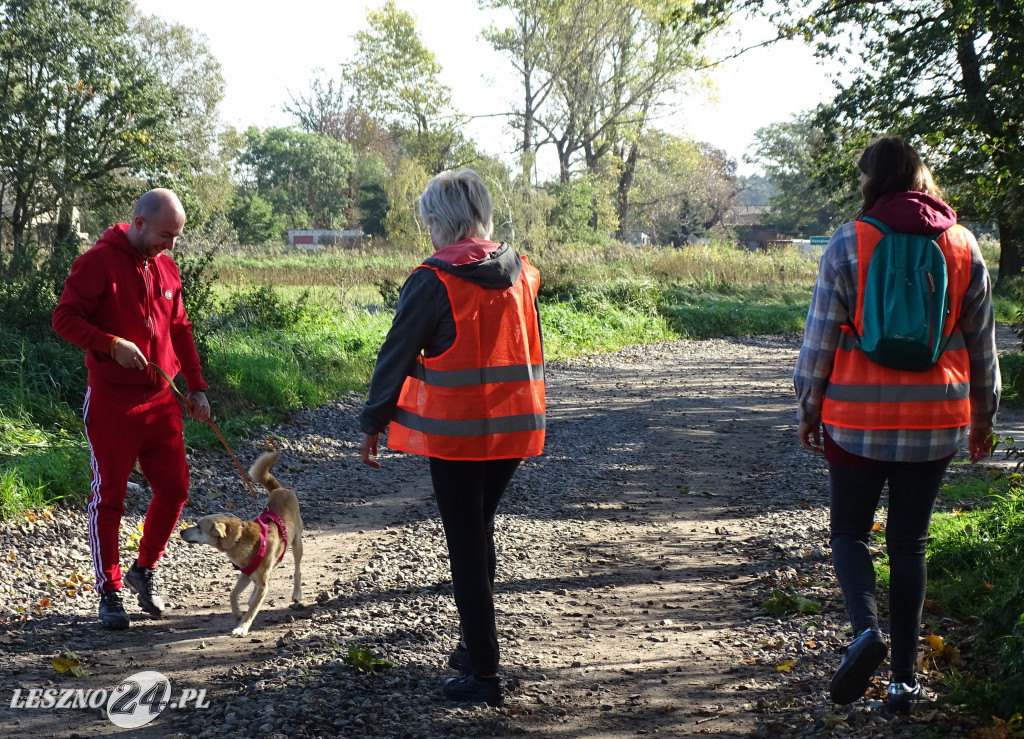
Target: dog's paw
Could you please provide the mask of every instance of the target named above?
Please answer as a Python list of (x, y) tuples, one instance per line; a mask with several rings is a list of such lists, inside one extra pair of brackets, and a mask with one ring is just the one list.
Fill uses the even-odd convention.
[(248, 632), (249, 628), (247, 625), (240, 625), (231, 631), (233, 636), (242, 637), (246, 636)]

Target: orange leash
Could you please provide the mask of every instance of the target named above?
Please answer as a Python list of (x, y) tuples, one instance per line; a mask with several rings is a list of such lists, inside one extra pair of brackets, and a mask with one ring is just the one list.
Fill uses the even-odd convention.
[[(249, 478), (217, 426), (211, 418), (206, 421), (214, 431), (229, 454), (254, 499), (259, 500), (260, 499)], [(194, 407), (193, 402), (180, 392), (171, 378), (156, 364), (149, 362), (148, 365), (164, 378), (174, 393), (185, 405), (187, 410), (192, 411)]]

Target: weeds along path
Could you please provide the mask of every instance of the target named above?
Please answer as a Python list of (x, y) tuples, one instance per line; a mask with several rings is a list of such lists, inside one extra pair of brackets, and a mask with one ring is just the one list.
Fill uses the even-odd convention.
[[(621, 737), (643, 734), (741, 736), (812, 732), (864, 722), (878, 736), (900, 731), (871, 713), (836, 717), (823, 698), (844, 621), (827, 557), (824, 467), (796, 447), (790, 377), (799, 342), (794, 336), (649, 345), (591, 359), (548, 366), (549, 432), (546, 454), (522, 466), (499, 512), (497, 610), (508, 696), (505, 709), (459, 708), (438, 698), (457, 631), (444, 539), (433, 503), (424, 459), (384, 452), (380, 471), (358, 463), (357, 396), (300, 414), (235, 451), (248, 463), (269, 443), (283, 450), (274, 475), (299, 495), (307, 532), (303, 565), (304, 605), (289, 607), (291, 554), (275, 572), (269, 597), (247, 638), (232, 638), (227, 598), (235, 576), (223, 555), (173, 539), (161, 568), (170, 609), (161, 621), (147, 619), (127, 600), (134, 624), (127, 632), (105, 632), (95, 624), (95, 594), (83, 592), (73, 578), (90, 576), (82, 513), (61, 511), (0, 526), (0, 576), (0, 736), (92, 736), (458, 736)], [(205, 690), (206, 708), (169, 706), (144, 728), (118, 729), (97, 709), (31, 709), (11, 704), (14, 689), (111, 690), (129, 675), (150, 669), (168, 677), (175, 702), (183, 689)], [(186, 520), (227, 509), (247, 519), (258, 512), (225, 454), (193, 458), (194, 483)], [(795, 584), (826, 607), (815, 619), (766, 617), (760, 606), (776, 587)], [(124, 536), (133, 532), (148, 502), (146, 491), (130, 498)], [(77, 659), (85, 675), (56, 672), (52, 658)]]

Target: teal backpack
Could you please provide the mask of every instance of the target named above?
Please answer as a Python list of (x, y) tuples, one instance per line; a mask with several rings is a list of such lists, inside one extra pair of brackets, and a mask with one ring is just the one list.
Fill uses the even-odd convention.
[(859, 337), (860, 347), (873, 362), (891, 368), (914, 371), (927, 371), (937, 362), (946, 344), (942, 332), (949, 306), (947, 265), (944, 256), (936, 241), (938, 236), (898, 233), (877, 219), (866, 217), (860, 219), (877, 227), (883, 234), (872, 255), (863, 289), (863, 335)]

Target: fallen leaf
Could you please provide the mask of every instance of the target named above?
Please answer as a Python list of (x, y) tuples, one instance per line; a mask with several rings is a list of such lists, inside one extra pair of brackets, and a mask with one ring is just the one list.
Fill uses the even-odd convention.
[(804, 645), (812, 649), (816, 648), (817, 646), (816, 642), (812, 641), (807, 641)]
[(788, 672), (792, 670), (796, 663), (796, 659), (790, 659), (776, 666), (775, 669), (777, 671), (784, 671)]
[(944, 647), (944, 643), (942, 637), (932, 634), (930, 634), (925, 637), (932, 649), (936, 653), (941, 653)]
[(75, 659), (61, 658), (50, 659), (51, 664), (57, 672), (64, 673), (70, 671), (74, 668), (81, 666), (81, 662)]
[(827, 714), (822, 717), (822, 723), (825, 728), (835, 728), (842, 727), (847, 728), (848, 726), (844, 717), (836, 714)]
[(971, 732), (970, 739), (1009, 739), (1012, 733), (1010, 727), (1002, 720), (997, 717), (992, 717), (995, 725), (991, 727), (978, 728)]
[(957, 664), (960, 660), (961, 654), (959, 648), (948, 645), (943, 648), (942, 657), (951, 664)]
[(39, 606), (42, 607), (51, 607), (52, 603), (50, 599), (48, 598), (44, 598), (39, 601)]

